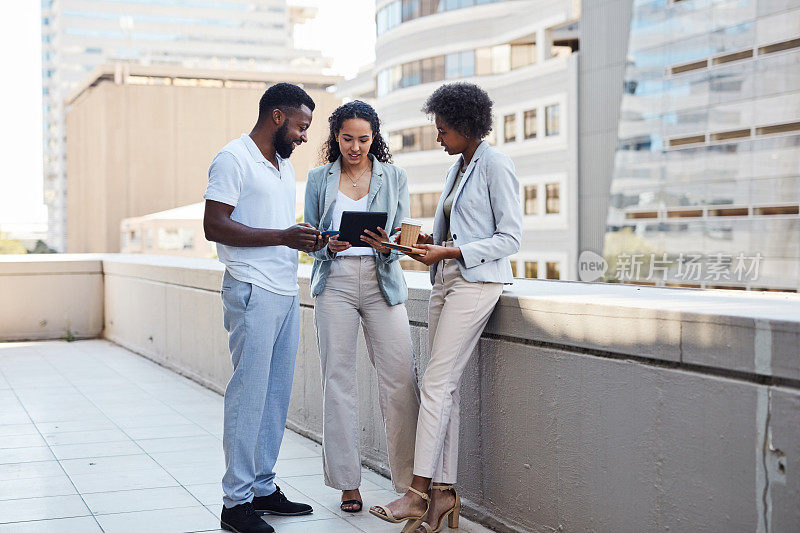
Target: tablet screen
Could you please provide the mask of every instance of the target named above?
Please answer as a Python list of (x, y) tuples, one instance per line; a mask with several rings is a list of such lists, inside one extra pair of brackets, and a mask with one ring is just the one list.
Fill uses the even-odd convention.
[(349, 242), (354, 247), (369, 247), (369, 245), (361, 240), (360, 237), (366, 229), (376, 232), (378, 227), (384, 228), (387, 221), (387, 212), (344, 211), (342, 217), (340, 226), (338, 240)]

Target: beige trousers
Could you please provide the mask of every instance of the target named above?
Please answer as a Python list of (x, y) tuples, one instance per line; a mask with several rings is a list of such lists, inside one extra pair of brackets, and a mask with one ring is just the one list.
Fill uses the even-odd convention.
[[(502, 283), (469, 282), (462, 277), (456, 260), (445, 260), (439, 265), (429, 301), (429, 342), (431, 357), (422, 382), (420, 411), (417, 423), (414, 474), (431, 479), (435, 482), (451, 484), (456, 482), (457, 474), (460, 403), (459, 387), (464, 371), (503, 289)], [(453, 246), (450, 241), (445, 246)]]
[(413, 356), (409, 322), (404, 304), (390, 306), (381, 292), (377, 280), (375, 258), (371, 256), (344, 256), (334, 260), (323, 291), (316, 299), (314, 315), (321, 363), (323, 394), (323, 466), (326, 485), (341, 490), (351, 490), (359, 487), (361, 480), (361, 461), (359, 447), (357, 364), (357, 338), (359, 323), (363, 329), (370, 361), (377, 372), (379, 403), (385, 426), (389, 462), (394, 486), (398, 492), (405, 492), (412, 481), (416, 421), (419, 407), (419, 392)]

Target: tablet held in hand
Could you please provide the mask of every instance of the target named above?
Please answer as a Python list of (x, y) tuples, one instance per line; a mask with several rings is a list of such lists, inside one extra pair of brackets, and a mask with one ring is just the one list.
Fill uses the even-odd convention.
[(368, 247), (370, 245), (360, 239), (366, 229), (376, 233), (378, 227), (385, 228), (388, 216), (386, 212), (347, 211), (343, 211), (339, 232), (337, 240), (349, 242), (354, 247)]

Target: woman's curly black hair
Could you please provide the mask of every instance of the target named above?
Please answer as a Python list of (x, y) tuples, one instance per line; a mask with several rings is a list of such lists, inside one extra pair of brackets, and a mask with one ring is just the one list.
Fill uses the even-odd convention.
[(441, 85), (427, 100), (422, 109), (425, 114), (437, 116), (450, 126), (466, 137), (474, 139), (482, 139), (487, 136), (492, 129), (492, 107), (493, 103), (486, 91), (474, 84), (463, 82)]
[(380, 132), (380, 120), (374, 108), (363, 101), (357, 100), (339, 106), (329, 117), (330, 132), (328, 139), (321, 149), (321, 161), (326, 162), (334, 162), (342, 155), (336, 137), (344, 122), (349, 119), (358, 118), (365, 120), (370, 124), (373, 134), (373, 141), (368, 152), (381, 162), (388, 163), (392, 162), (391, 154), (388, 146)]

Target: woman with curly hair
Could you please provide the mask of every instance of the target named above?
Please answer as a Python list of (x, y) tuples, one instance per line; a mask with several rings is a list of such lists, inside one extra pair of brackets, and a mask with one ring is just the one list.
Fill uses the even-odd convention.
[(459, 426), (459, 388), (463, 373), (503, 289), (513, 278), (509, 256), (519, 251), (522, 229), (522, 214), (518, 182), (511, 159), (490, 146), (484, 139), (492, 128), (492, 102), (486, 92), (474, 84), (454, 83), (441, 86), (428, 99), (422, 111), (433, 116), (438, 133), (437, 140), (448, 154), (460, 156), (446, 175), (444, 189), (436, 211), (432, 235), (420, 235), (417, 246), (426, 250), (424, 255), (409, 256), (429, 266), (432, 287), (429, 303), (429, 336), (430, 358), (422, 383), (420, 409), (417, 423), (413, 482), (405, 496), (382, 507), (370, 508), (372, 514), (391, 522), (408, 521), (404, 530), (428, 533), (441, 531), (447, 517), (451, 528), (457, 527), (461, 501), (454, 488), (457, 472)]
[[(390, 238), (382, 227), (368, 233), (360, 238), (369, 246), (358, 247), (332, 236), (326, 247), (310, 254), (314, 257), (310, 293), (316, 298), (314, 314), (321, 364), (323, 395), (323, 466), (326, 485), (343, 491), (340, 506), (344, 512), (359, 512), (363, 506), (359, 488), (361, 480), (361, 462), (359, 449), (357, 363), (356, 355), (358, 328), (362, 326), (370, 360), (377, 373), (379, 403), (385, 426), (390, 470), (396, 491), (404, 493), (411, 484), (416, 420), (420, 403), (408, 317), (404, 304), (408, 292), (403, 273), (397, 259), (403, 255), (380, 245)], [(391, 155), (381, 134), (379, 117), (372, 107), (362, 101), (354, 101), (338, 107), (329, 118), (330, 135), (322, 150), (325, 164), (309, 171), (305, 199), (305, 221), (320, 230), (339, 230), (343, 211), (388, 212), (388, 228), (396, 228), (409, 213), (409, 201), (406, 171), (391, 164)]]

